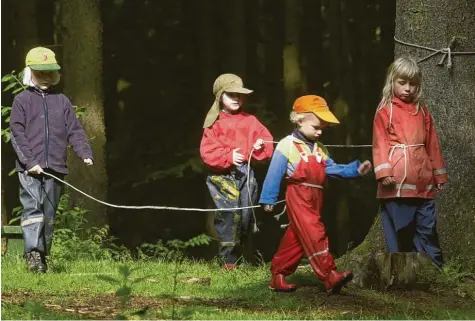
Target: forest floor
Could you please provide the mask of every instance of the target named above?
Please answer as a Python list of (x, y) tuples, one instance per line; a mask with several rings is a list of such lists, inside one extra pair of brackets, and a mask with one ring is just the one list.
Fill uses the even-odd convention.
[(31, 274), (26, 271), (26, 264), (19, 254), (7, 254), (2, 257), (1, 270), (2, 283), (1, 287), (2, 319), (180, 319), (269, 319), (455, 319), (475, 319), (475, 280), (470, 277), (453, 282), (453, 277), (447, 275), (445, 283), (435, 285), (431, 291), (390, 291), (382, 292), (366, 289), (359, 289), (351, 285), (343, 290), (341, 294), (329, 296), (325, 294), (322, 283), (317, 280), (309, 269), (301, 268), (288, 280), (299, 284), (299, 290), (289, 294), (271, 292), (268, 288), (270, 274), (268, 265), (255, 266), (243, 265), (232, 271), (221, 270), (217, 262), (200, 262), (186, 260), (182, 262), (132, 261), (123, 262), (91, 261), (51, 262), (49, 271), (45, 274)]

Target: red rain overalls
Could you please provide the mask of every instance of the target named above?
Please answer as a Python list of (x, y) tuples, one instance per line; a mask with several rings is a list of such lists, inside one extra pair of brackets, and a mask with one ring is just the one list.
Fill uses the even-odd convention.
[(331, 271), (337, 269), (329, 249), (328, 239), (325, 232), (325, 228), (321, 220), (321, 214), (323, 203), (323, 185), (326, 179), (325, 168), (326, 164), (319, 153), (315, 155), (308, 155), (304, 152), (299, 144), (294, 143), (302, 158), (298, 164), (292, 176), (288, 180), (286, 196), (288, 215), (290, 223), (281, 241), (277, 252), (272, 260), (271, 271), (274, 276), (280, 274), (287, 276), (295, 272), (303, 255), (307, 257), (316, 275), (322, 280), (327, 280)]

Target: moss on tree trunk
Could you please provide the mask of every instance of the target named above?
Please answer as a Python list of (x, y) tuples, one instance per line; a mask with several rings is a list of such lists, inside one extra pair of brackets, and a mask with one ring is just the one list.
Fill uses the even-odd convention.
[[(69, 181), (87, 193), (101, 200), (106, 200), (108, 187), (105, 159), (105, 148), (106, 140), (104, 120), (102, 81), (102, 27), (99, 6), (99, 0), (60, 0), (60, 29), (63, 47), (63, 56), (62, 60), (64, 77), (63, 78), (65, 94), (69, 97), (74, 105), (86, 108), (87, 116), (81, 120), (83, 126), (89, 139), (94, 158), (94, 166), (87, 167), (70, 151), (69, 164), (70, 170)], [(100, 226), (107, 222), (105, 206), (88, 199), (72, 191), (71, 200), (75, 203), (83, 203), (85, 208), (90, 211), (87, 217), (90, 226)], [(128, 164), (124, 164), (125, 171)]]
[[(438, 55), (420, 63), (423, 75), (422, 87), (426, 103), (434, 118), (449, 176), (449, 182), (437, 198), (438, 220), (438, 231), (445, 259), (458, 259), (469, 267), (475, 263), (475, 198), (473, 194), (475, 187), (475, 167), (473, 163), (475, 155), (475, 55), (452, 55), (452, 68), (447, 68), (448, 56), (443, 64), (439, 64), (443, 55)], [(475, 51), (475, 31), (473, 27), (475, 20), (475, 2), (468, 0), (462, 0), (455, 3), (448, 0), (434, 1), (397, 0), (397, 7), (395, 36), (400, 40), (436, 49), (447, 48), (454, 37), (452, 51)], [(368, 275), (368, 262), (375, 261), (374, 257), (388, 254), (373, 254), (385, 250), (385, 242), (380, 217), (378, 215), (364, 242), (349, 254), (339, 260), (342, 267), (356, 268), (356, 283), (365, 283), (358, 281)], [(396, 43), (395, 50), (395, 57), (410, 56), (418, 60), (427, 56), (432, 52)], [(408, 273), (407, 266), (401, 264), (397, 267), (392, 266), (394, 273)], [(415, 261), (419, 261), (416, 254), (408, 253), (398, 254)], [(419, 282), (421, 278), (412, 278), (414, 282)]]

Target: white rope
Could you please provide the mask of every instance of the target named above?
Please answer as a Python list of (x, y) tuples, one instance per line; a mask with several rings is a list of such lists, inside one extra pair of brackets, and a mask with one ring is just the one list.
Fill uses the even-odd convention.
[(409, 43), (398, 39), (395, 36), (394, 39), (396, 42), (404, 45), (422, 49), (432, 51), (432, 53), (425, 57), (418, 60), (418, 64), (438, 54), (442, 54), (443, 55), (441, 59), (437, 65), (442, 66), (446, 58), (448, 59), (447, 66), (450, 69), (452, 66), (452, 55), (475, 55), (475, 52), (460, 52), (452, 51), (451, 47), (454, 46), (457, 37), (452, 37), (452, 38), (447, 48), (436, 49), (416, 44)]
[[(248, 196), (250, 204), (253, 205), (252, 200), (250, 189), (250, 182), (249, 178), (250, 174), (250, 165), (252, 157), (252, 155), (255, 149), (254, 150), (254, 146), (253, 146), (250, 153), (248, 161), (247, 176), (247, 182)], [(253, 226), (253, 230), (254, 232), (258, 232), (259, 230), (257, 226), (256, 218), (254, 210), (254, 207), (250, 207), (252, 211), (254, 223)], [(280, 142), (272, 141), (262, 141), (265, 143), (272, 143), (277, 144)]]
[(279, 220), (281, 215), (282, 216), (286, 211), (286, 206), (285, 204), (283, 211), (276, 215), (274, 215), (274, 217), (278, 222)]
[(389, 159), (391, 162), (393, 154), (396, 148), (402, 148), (403, 150), (404, 164), (404, 176), (402, 180), (398, 189), (397, 196), (398, 197), (400, 197), (402, 187), (405, 180), (407, 176), (407, 153), (406, 151), (408, 147), (415, 147), (424, 146), (424, 144), (413, 144), (409, 145), (401, 144), (397, 144), (392, 146), (391, 151), (390, 149)]
[[(83, 195), (99, 203), (113, 208), (130, 209), (134, 209), (139, 210), (143, 209), (164, 210), (189, 211), (208, 212), (223, 211), (225, 210), (230, 211), (246, 209), (252, 209), (253, 216), (254, 220), (254, 229), (257, 229), (254, 208), (258, 208), (262, 205), (252, 205), (252, 199), (250, 193), (250, 184), (249, 179), (247, 183), (248, 185), (249, 201), (250, 199), (251, 206), (228, 208), (213, 209), (195, 208), (176, 207), (170, 206), (150, 206), (152, 205), (139, 206), (119, 205), (106, 202), (98, 199), (88, 194), (77, 188), (71, 184), (59, 178), (52, 174), (47, 172), (43, 172), (44, 175), (49, 176), (73, 189)], [(324, 145), (327, 147), (369, 147), (373, 145)], [(251, 157), (254, 150), (252, 147), (248, 162), (248, 177), (249, 178)], [(274, 141), (264, 141), (264, 143), (279, 143)], [(276, 202), (276, 204), (280, 203), (285, 202), (285, 200), (281, 200)], [(285, 211), (284, 207), (284, 211), (278, 215), (282, 215)]]
[[(230, 208), (213, 209), (193, 208), (188, 208), (165, 206), (134, 206), (118, 205), (105, 202), (94, 197), (84, 192), (65, 181), (57, 177), (50, 173), (43, 172), (43, 174), (47, 175), (68, 186), (87, 197), (97, 202), (107, 206), (115, 208), (130, 209), (143, 209), (166, 210), (172, 210), (191, 211), (208, 212), (212, 212), (222, 210), (238, 210), (243, 209), (260, 207), (260, 205), (242, 207)], [(285, 202), (285, 199), (277, 202), (278, 203)]]

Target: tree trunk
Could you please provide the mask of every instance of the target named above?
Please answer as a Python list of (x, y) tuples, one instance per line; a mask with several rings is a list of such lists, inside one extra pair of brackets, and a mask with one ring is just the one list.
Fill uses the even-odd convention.
[(284, 83), (286, 108), (289, 108), (293, 103), (296, 98), (306, 91), (306, 84), (305, 75), (303, 72), (301, 64), (301, 47), (300, 40), (301, 22), (303, 17), (303, 13), (301, 0), (285, 0), (285, 41), (283, 54), (284, 72)]
[[(71, 173), (68, 179), (71, 183), (87, 193), (101, 200), (107, 200), (108, 181), (105, 164), (105, 148), (106, 140), (104, 120), (103, 94), (102, 87), (102, 26), (99, 7), (99, 0), (60, 0), (60, 18), (63, 53), (64, 90), (75, 106), (86, 108), (87, 116), (81, 120), (92, 148), (95, 166), (87, 167), (71, 151), (69, 159)], [(101, 226), (107, 222), (106, 207), (72, 191), (71, 199), (74, 204), (82, 203), (84, 208), (89, 211), (87, 218), (90, 226)], [(128, 165), (124, 164), (124, 171)]]
[[(425, 101), (434, 118), (449, 176), (449, 182), (438, 198), (438, 227), (443, 251), (447, 258), (460, 258), (469, 266), (473, 266), (475, 262), (475, 197), (473, 197), (475, 169), (473, 162), (475, 155), (475, 55), (452, 55), (452, 68), (447, 68), (447, 58), (443, 66), (437, 65), (443, 55), (438, 55), (421, 63)], [(396, 37), (407, 42), (438, 49), (448, 47), (452, 39), (456, 37), (451, 51), (475, 51), (475, 2), (471, 0), (462, 0), (455, 2), (448, 0), (442, 0), (435, 3), (427, 0), (421, 1), (399, 0), (397, 4)], [(395, 48), (395, 56), (408, 55), (420, 60), (431, 52), (397, 44)]]
[[(195, 18), (195, 26), (194, 30), (196, 33), (194, 38), (196, 42), (195, 47), (197, 51), (197, 64), (199, 67), (199, 85), (200, 89), (199, 94), (200, 96), (199, 105), (204, 108), (200, 114), (204, 120), (205, 116), (212, 104), (215, 98), (212, 93), (212, 89), (214, 81), (220, 75), (217, 69), (218, 63), (217, 57), (218, 49), (216, 38), (213, 35), (217, 25), (216, 21), (217, 11), (213, 1), (205, 0), (207, 1), (195, 2), (197, 1), (185, 2), (193, 12), (189, 17)], [(207, 212), (204, 214), (205, 232), (216, 240), (219, 239), (214, 223), (215, 212)], [(203, 181), (203, 187), (205, 190), (206, 207), (212, 208), (215, 206)], [(203, 130), (200, 126), (198, 135), (201, 135)], [(218, 248), (216, 243), (213, 249)]]
[(290, 106), (286, 105), (283, 79), (284, 75), (284, 64), (282, 52), (283, 52), (285, 29), (282, 22), (285, 18), (285, 9), (284, 0), (275, 0), (273, 1), (263, 1), (262, 6), (263, 16), (260, 20), (260, 24), (262, 29), (262, 35), (264, 42), (263, 48), (265, 59), (265, 63), (264, 67), (265, 73), (266, 99), (265, 97), (266, 108), (274, 113), (277, 119), (274, 125), (269, 128), (275, 137), (281, 137), (289, 132), (291, 126), (288, 120), (289, 110)]
[[(221, 35), (223, 38), (221, 39), (222, 47), (220, 48), (223, 64), (223, 68), (222, 73), (228, 72), (238, 74), (243, 80), (246, 85), (246, 52), (245, 29), (246, 20), (245, 9), (245, 5), (244, 1), (219, 1), (219, 13), (220, 23), (224, 31)], [(213, 37), (214, 33), (208, 35), (208, 37)]]
[[(420, 63), (423, 76), (422, 86), (426, 103), (434, 118), (449, 176), (449, 182), (437, 198), (438, 216), (438, 230), (445, 259), (459, 259), (468, 267), (475, 265), (475, 198), (473, 197), (475, 169), (472, 162), (475, 157), (475, 86), (475, 55), (452, 55), (452, 68), (447, 68), (447, 58), (442, 66), (437, 65), (442, 58), (440, 54)], [(396, 39), (436, 49), (447, 48), (453, 37), (457, 37), (452, 47), (452, 51), (475, 51), (475, 30), (472, 26), (475, 22), (475, 1), (463, 0), (454, 3), (448, 0), (442, 0), (436, 3), (430, 1), (400, 0), (397, 2), (396, 25)], [(383, 250), (385, 244), (379, 215), (365, 240), (356, 250), (356, 253), (365, 253)], [(407, 55), (419, 60), (432, 52), (396, 43), (395, 56)]]

